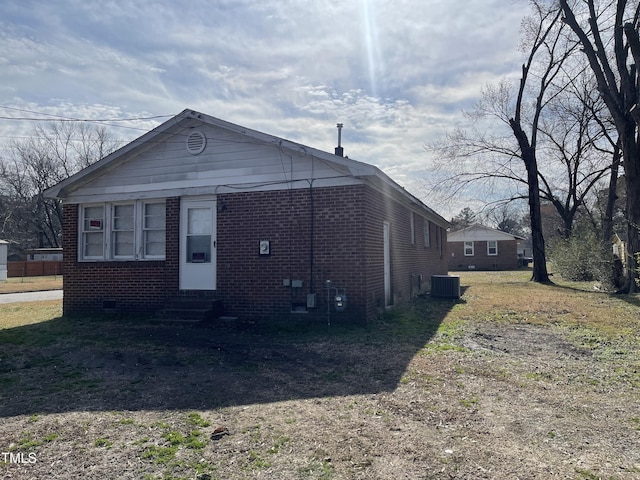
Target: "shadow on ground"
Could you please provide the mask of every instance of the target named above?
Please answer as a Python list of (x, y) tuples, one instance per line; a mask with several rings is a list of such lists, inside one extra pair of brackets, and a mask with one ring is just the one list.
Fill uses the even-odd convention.
[(35, 325), (0, 330), (0, 417), (24, 414), (77, 411), (180, 409), (207, 409), (287, 400), (375, 393), (395, 390), (409, 363), (431, 338), (456, 300), (422, 298), (367, 326), (329, 325), (319, 323), (259, 324), (217, 324), (201, 327), (151, 324), (140, 320), (108, 318), (80, 319), (63, 317)]

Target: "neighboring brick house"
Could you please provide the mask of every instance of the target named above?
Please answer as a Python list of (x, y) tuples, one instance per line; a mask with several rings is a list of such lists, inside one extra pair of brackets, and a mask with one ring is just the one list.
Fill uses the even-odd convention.
[(524, 242), (525, 238), (476, 224), (457, 231), (448, 233), (449, 264), (449, 270), (507, 270), (519, 268), (518, 253), (518, 242)]
[[(63, 200), (64, 314), (72, 314), (105, 309), (152, 314), (173, 297), (214, 298), (222, 301), (226, 315), (255, 319), (293, 316), (297, 318), (326, 317), (328, 309), (334, 319), (369, 321), (386, 308), (429, 288), (430, 275), (447, 274), (447, 221), (375, 167), (245, 128), (187, 109), (162, 125), (49, 190), (47, 196)], [(336, 311), (335, 296), (347, 296), (344, 311)]]

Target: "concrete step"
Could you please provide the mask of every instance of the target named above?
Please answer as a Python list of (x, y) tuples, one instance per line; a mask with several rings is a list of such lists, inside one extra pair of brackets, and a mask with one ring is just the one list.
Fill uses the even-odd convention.
[(210, 299), (183, 297), (174, 297), (167, 300), (163, 309), (157, 312), (157, 320), (161, 321), (185, 323), (194, 323), (211, 321), (217, 319), (224, 313), (222, 301), (214, 299)]

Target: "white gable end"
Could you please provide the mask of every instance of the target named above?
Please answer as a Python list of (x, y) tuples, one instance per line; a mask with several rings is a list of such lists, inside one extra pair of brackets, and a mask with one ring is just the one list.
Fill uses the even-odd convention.
[(365, 183), (387, 195), (394, 195), (401, 201), (427, 212), (429, 219), (443, 226), (448, 225), (447, 221), (391, 179), (375, 166), (336, 155), (218, 119), (192, 110), (187, 109), (97, 162), (47, 190), (45, 196), (71, 203), (111, 202), (185, 196), (208, 195), (244, 191), (274, 190), (351, 185)]
[[(164, 135), (150, 148), (138, 155), (131, 156), (83, 185), (69, 192), (66, 201), (70, 203), (137, 198), (163, 197), (189, 194), (220, 193), (246, 188), (251, 190), (262, 189), (308, 188), (310, 179), (314, 180), (314, 186), (339, 185), (358, 183), (350, 169), (337, 163), (329, 162), (310, 153), (302, 147), (297, 151), (287, 149), (275, 143), (271, 144), (252, 139), (240, 134), (204, 124), (198, 128), (188, 129), (169, 135)], [(200, 152), (195, 154), (200, 148), (193, 148), (193, 132), (199, 133), (204, 144)]]

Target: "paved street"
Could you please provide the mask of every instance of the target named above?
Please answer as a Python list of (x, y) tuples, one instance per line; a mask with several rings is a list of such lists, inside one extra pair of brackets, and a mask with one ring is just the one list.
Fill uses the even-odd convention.
[(63, 290), (52, 290), (50, 291), (29, 292), (19, 293), (0, 294), (0, 304), (4, 304), (20, 302), (24, 302), (46, 300), (55, 300), (62, 299), (63, 295)]

